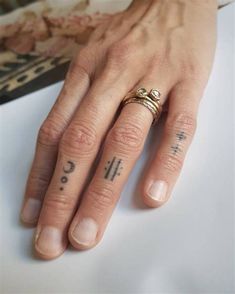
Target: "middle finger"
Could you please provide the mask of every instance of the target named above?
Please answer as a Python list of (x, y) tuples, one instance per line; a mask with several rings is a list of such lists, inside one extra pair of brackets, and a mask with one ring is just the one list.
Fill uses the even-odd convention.
[[(71, 224), (69, 232), (69, 240), (75, 248), (82, 249), (87, 249), (93, 247), (100, 241), (117, 202), (120, 196), (123, 187), (136, 161), (140, 155), (153, 119), (152, 114), (145, 106), (135, 103), (130, 103), (124, 107), (114, 125), (107, 135), (100, 161), (94, 176), (87, 189), (84, 195), (80, 206)], [(159, 79), (155, 75), (155, 79), (148, 78), (148, 83), (143, 84), (154, 85), (156, 80), (160, 83), (162, 93), (164, 93), (164, 97), (160, 100), (163, 103), (169, 88), (169, 81), (165, 80), (161, 84)]]

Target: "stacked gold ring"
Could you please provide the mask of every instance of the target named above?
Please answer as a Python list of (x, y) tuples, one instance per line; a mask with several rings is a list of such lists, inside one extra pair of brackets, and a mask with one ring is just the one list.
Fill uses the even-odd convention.
[(162, 106), (160, 103), (160, 98), (161, 94), (158, 90), (154, 89), (152, 89), (148, 92), (145, 88), (141, 87), (134, 91), (129, 92), (124, 98), (122, 102), (122, 106), (124, 106), (130, 103), (138, 103), (146, 107), (152, 113), (153, 117), (153, 124), (155, 124), (159, 118), (161, 114), (162, 110)]

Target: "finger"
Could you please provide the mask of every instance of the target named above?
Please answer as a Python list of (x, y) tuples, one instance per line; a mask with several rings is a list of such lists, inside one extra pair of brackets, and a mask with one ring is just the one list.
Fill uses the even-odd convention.
[(146, 137), (152, 121), (152, 115), (149, 111), (143, 110), (143, 106), (134, 104), (130, 105), (126, 105), (122, 111), (120, 116), (108, 136), (103, 150), (103, 154), (93, 179), (83, 197), (82, 202), (74, 219), (70, 228), (69, 235), (70, 241), (75, 248), (82, 249), (92, 247), (100, 240), (121, 192), (121, 190), (136, 160), (142, 149)]
[(169, 198), (176, 181), (180, 174), (187, 151), (192, 141), (196, 128), (196, 120), (200, 98), (202, 95), (203, 87), (194, 82), (184, 81), (175, 86), (172, 90), (169, 100), (169, 111), (163, 134), (162, 140), (154, 158), (152, 159), (148, 170), (144, 177), (141, 188), (143, 199), (146, 204), (151, 207), (157, 207), (166, 202)]
[[(122, 110), (120, 115), (112, 128), (108, 134), (105, 142), (102, 156), (95, 174), (89, 186), (84, 195), (80, 206), (73, 220), (69, 230), (69, 240), (74, 247), (80, 249), (86, 249), (95, 246), (101, 239), (112, 213), (119, 198), (122, 189), (135, 163), (141, 152), (150, 127), (153, 119), (151, 112), (142, 105), (132, 103), (126, 105)], [(161, 86), (165, 94), (166, 92), (167, 84)]]
[(40, 211), (43, 199), (52, 175), (56, 161), (58, 148), (58, 143), (64, 131), (68, 125), (73, 115), (81, 100), (89, 88), (90, 82), (90, 76), (92, 75), (94, 63), (92, 61), (88, 62), (84, 52), (82, 52), (71, 64), (65, 80), (64, 85), (56, 102), (40, 129), (37, 141), (37, 145), (34, 159), (28, 179), (26, 189), (21, 215), (21, 220), (25, 223), (34, 225), (37, 221)]
[(64, 134), (60, 143), (58, 158), (54, 174), (46, 194), (38, 223), (37, 231), (35, 239), (35, 248), (39, 256), (46, 259), (54, 258), (62, 254), (66, 247), (68, 242), (67, 234), (69, 225), (73, 216), (78, 203), (79, 197), (83, 189), (90, 170), (98, 152), (102, 141), (107, 130), (112, 122), (118, 107), (122, 98), (133, 82), (129, 77), (135, 78), (134, 73), (127, 68), (120, 77), (119, 71), (114, 73), (104, 71), (101, 75), (93, 84), (87, 95), (80, 105), (72, 121)]

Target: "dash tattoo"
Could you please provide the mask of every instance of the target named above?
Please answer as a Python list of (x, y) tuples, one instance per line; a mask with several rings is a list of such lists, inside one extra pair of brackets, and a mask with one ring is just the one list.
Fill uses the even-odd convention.
[(112, 181), (114, 180), (116, 176), (120, 176), (121, 172), (121, 170), (124, 168), (120, 165), (122, 164), (122, 159), (118, 159), (115, 157), (114, 156), (112, 160), (107, 162), (107, 166), (105, 168), (105, 173), (104, 178), (108, 180)]
[(180, 146), (179, 148), (179, 144), (175, 144), (177, 145), (172, 145), (171, 148), (173, 152), (173, 155), (176, 155), (180, 150), (181, 152)]
[[(177, 141), (181, 142), (180, 143), (185, 140), (187, 139), (186, 135), (184, 131), (180, 131), (176, 134), (177, 140)], [(179, 143), (176, 144), (171, 146), (171, 148), (174, 156), (175, 155), (177, 154), (177, 153), (182, 151), (183, 150), (179, 147), (181, 147)]]
[[(67, 161), (66, 167), (65, 165), (63, 168), (63, 172), (66, 174), (64, 175), (60, 178), (60, 182), (63, 184), (66, 184), (68, 181), (68, 174), (72, 173), (75, 169), (75, 165), (74, 162), (70, 161)], [(60, 188), (61, 192), (62, 190), (63, 192), (64, 188), (62, 185)]]
[(180, 133), (179, 131), (176, 135), (176, 136), (180, 142), (181, 141), (182, 141), (186, 139), (187, 138), (185, 134), (186, 133), (182, 131)]

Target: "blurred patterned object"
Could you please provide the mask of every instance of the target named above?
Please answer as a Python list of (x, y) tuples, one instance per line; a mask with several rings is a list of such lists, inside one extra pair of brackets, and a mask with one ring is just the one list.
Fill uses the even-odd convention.
[[(95, 12), (93, 13), (89, 12), (89, 0), (72, 0), (68, 1), (56, 0), (43, 0), (13, 11), (0, 17), (0, 105), (44, 87), (64, 79), (70, 60), (86, 43), (93, 30), (101, 23), (107, 20), (112, 14)], [(1, 1), (1, 8), (10, 9), (31, 1)], [(4, 6), (7, 2), (8, 6)]]
[(11, 59), (0, 66), (0, 105), (45, 87), (64, 79), (68, 68), (69, 63), (69, 59), (61, 57), (57, 58), (49, 57), (44, 58), (39, 56), (23, 55), (12, 54), (9, 50), (6, 54)]

